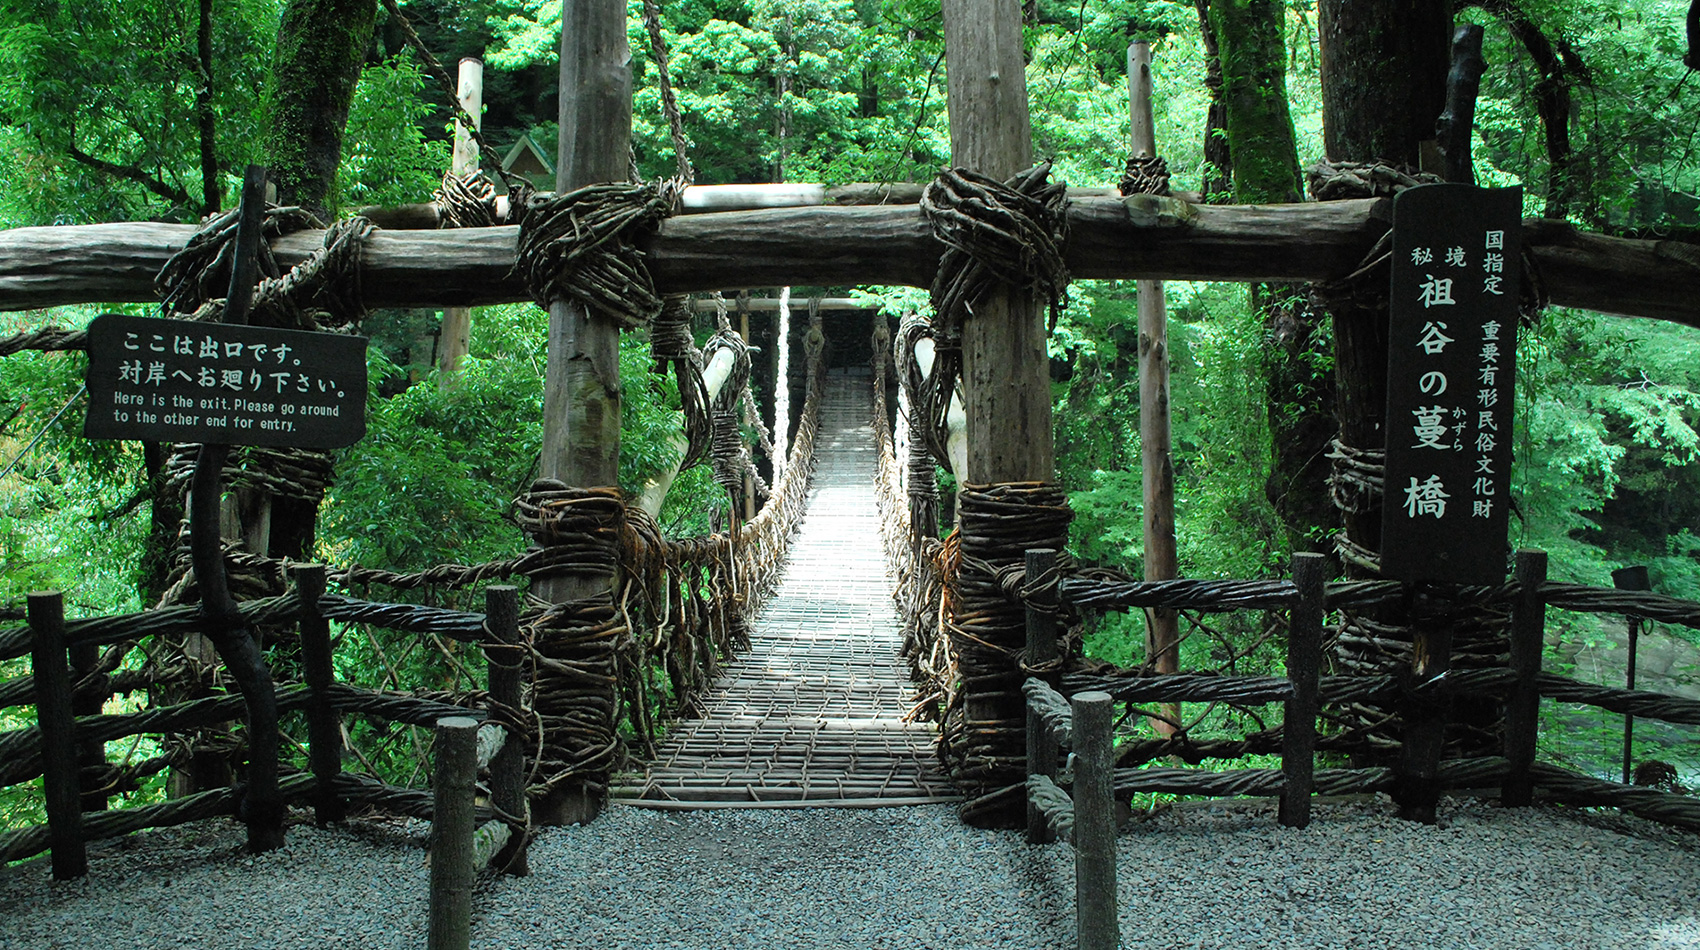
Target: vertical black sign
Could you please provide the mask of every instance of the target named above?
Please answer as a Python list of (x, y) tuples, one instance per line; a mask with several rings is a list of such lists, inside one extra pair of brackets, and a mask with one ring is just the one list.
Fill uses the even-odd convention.
[(1411, 188), (1395, 197), (1382, 558), (1382, 572), (1389, 579), (1483, 585), (1503, 583), (1506, 567), (1520, 260), (1521, 187), (1488, 189), (1461, 184), (1439, 184)]
[(90, 400), (83, 433), (90, 438), (190, 442), (328, 449), (351, 445), (365, 435), (366, 338), (346, 335), (108, 314), (97, 317), (89, 326), (87, 386)]

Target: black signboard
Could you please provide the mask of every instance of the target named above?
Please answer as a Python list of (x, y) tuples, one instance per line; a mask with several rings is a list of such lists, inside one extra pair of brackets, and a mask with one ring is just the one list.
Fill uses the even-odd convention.
[(1412, 187), (1395, 197), (1382, 555), (1382, 573), (1390, 579), (1492, 585), (1504, 582), (1508, 557), (1507, 543), (1520, 262), (1521, 187), (1486, 189), (1459, 183)]
[(97, 317), (88, 327), (88, 411), (83, 432), (89, 438), (211, 443), (329, 449), (353, 444), (364, 436), (366, 392), (365, 337), (108, 314)]

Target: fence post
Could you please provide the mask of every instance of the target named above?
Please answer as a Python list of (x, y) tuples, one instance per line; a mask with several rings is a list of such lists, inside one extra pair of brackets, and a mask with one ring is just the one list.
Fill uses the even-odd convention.
[(1404, 722), (1404, 731), (1393, 796), (1399, 805), (1401, 818), (1434, 825), (1440, 792), (1439, 771), (1450, 704), (1447, 684), (1439, 679), (1449, 670), (1453, 631), (1451, 621), (1414, 612), (1412, 657), (1400, 709)]
[(1113, 699), (1107, 692), (1089, 691), (1072, 697), (1073, 737), (1076, 765), (1072, 796), (1075, 809), (1074, 842), (1076, 860), (1077, 950), (1116, 950), (1120, 942), (1116, 892), (1116, 825), (1113, 797), (1114, 792)]
[(429, 916), (428, 950), (468, 950), (470, 939), (471, 892), (475, 874), (473, 863), (473, 839), (475, 828), (475, 784), (477, 765), (476, 736), (480, 723), (468, 716), (450, 716), (437, 720), (435, 732)]
[[(1632, 613), (1625, 615), (1628, 639), (1627, 646), (1625, 689), (1633, 691), (1636, 684), (1638, 643), (1642, 618)], [(1634, 591), (1651, 591), (1648, 567), (1643, 565), (1620, 568), (1611, 572), (1615, 589)], [(1622, 762), (1622, 784), (1629, 785), (1632, 780), (1634, 732), (1635, 716), (1627, 713), (1624, 718), (1624, 732)]]
[(61, 592), (30, 592), (27, 597), (27, 617), (34, 636), (32, 666), (44, 768), (43, 783), (51, 852), (52, 877), (62, 881), (87, 874), (87, 856), (82, 836), (79, 767)]
[[(1032, 709), (1031, 702), (1025, 702), (1026, 716), (1026, 758), (1028, 775), (1042, 775), (1055, 779), (1057, 771), (1058, 747), (1054, 736)], [(1026, 609), (1026, 666), (1033, 668), (1052, 662), (1058, 657), (1053, 617), (1029, 604)], [(1043, 812), (1030, 797), (1026, 809), (1027, 824), (1026, 841), (1035, 844), (1051, 843), (1055, 836)], [(1051, 570), (1055, 565), (1058, 556), (1054, 549), (1030, 549), (1025, 552), (1025, 572), (1029, 581)], [(1056, 679), (1053, 674), (1039, 677), (1048, 681)]]
[(1541, 589), (1547, 577), (1547, 553), (1538, 550), (1522, 549), (1517, 552), (1515, 575), (1519, 588), (1511, 629), (1510, 662), (1515, 678), (1505, 712), (1504, 752), (1508, 767), (1501, 794), (1502, 804), (1507, 807), (1528, 806), (1532, 800), (1530, 770), (1535, 758), (1539, 701), (1538, 683), (1544, 646), (1545, 599)]
[(1301, 828), (1308, 826), (1310, 820), (1318, 705), (1318, 682), (1325, 603), (1326, 558), (1318, 553), (1294, 553), (1292, 569), (1299, 600), (1291, 610), (1288, 643), (1287, 674), (1293, 690), (1292, 697), (1286, 702), (1283, 720), (1283, 788), (1279, 806), (1279, 822), (1282, 826)]
[[(99, 648), (93, 644), (76, 644), (68, 648), (72, 694), (71, 707), (73, 716), (97, 715), (102, 712), (110, 688), (103, 694), (102, 688), (109, 681), (107, 676), (98, 676), (86, 689), (78, 690), (77, 686), (94, 673), (99, 664)], [(86, 781), (104, 782), (106, 761), (103, 742), (84, 739), (79, 744), (79, 763), (82, 774), (79, 780), (81, 809), (85, 811), (102, 811), (107, 809), (109, 796), (102, 786), (88, 787)]]
[[(498, 721), (510, 711), (516, 712), (522, 709), (522, 648), (519, 643), (517, 587), (509, 585), (494, 585), (486, 589), (486, 620), (487, 636), (483, 646), (488, 662), (489, 710), (492, 721)], [(527, 818), (524, 766), (524, 744), (516, 734), (511, 734), (490, 763), (491, 804), (502, 813)], [(520, 828), (492, 860), (492, 865), (508, 874), (523, 876), (528, 874), (527, 834)]]
[(341, 821), (345, 814), (345, 803), (337, 792), (336, 782), (340, 773), (343, 744), (338, 714), (332, 704), (329, 691), (334, 682), (333, 655), (327, 622), (320, 612), (319, 601), (326, 587), (326, 567), (321, 564), (295, 566), (292, 572), (301, 606), (299, 623), (304, 679), (310, 690), (307, 709), (309, 740), (309, 764), (315, 778), (314, 795), (315, 820), (320, 825)]

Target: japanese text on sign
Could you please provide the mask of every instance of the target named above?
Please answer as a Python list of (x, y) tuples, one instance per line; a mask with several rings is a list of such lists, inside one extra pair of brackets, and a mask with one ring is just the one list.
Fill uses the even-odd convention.
[(366, 394), (365, 339), (340, 335), (105, 314), (89, 325), (89, 409), (84, 434), (90, 437), (324, 448), (350, 445), (364, 434), (364, 407)]
[(1492, 585), (1503, 580), (1505, 568), (1516, 319), (1516, 271), (1505, 264), (1517, 260), (1521, 189), (1484, 189), (1461, 185), (1435, 185), (1409, 189), (1396, 197), (1395, 208), (1382, 570), (1388, 578)]

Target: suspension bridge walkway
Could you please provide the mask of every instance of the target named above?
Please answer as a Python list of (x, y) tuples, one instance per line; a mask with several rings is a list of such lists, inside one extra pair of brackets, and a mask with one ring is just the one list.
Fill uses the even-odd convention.
[(827, 804), (882, 804), (951, 798), (954, 791), (936, 769), (935, 731), (924, 724), (903, 722), (912, 688), (900, 653), (901, 631), (891, 600), (872, 489), (878, 456), (870, 423), (871, 381), (868, 370), (831, 371), (822, 395), (816, 471), (803, 524), (791, 544), (785, 578), (752, 627), (751, 648), (731, 662), (702, 700), (703, 716), (676, 722), (644, 774), (628, 776), (616, 795), (631, 803), (683, 808), (791, 803)]

